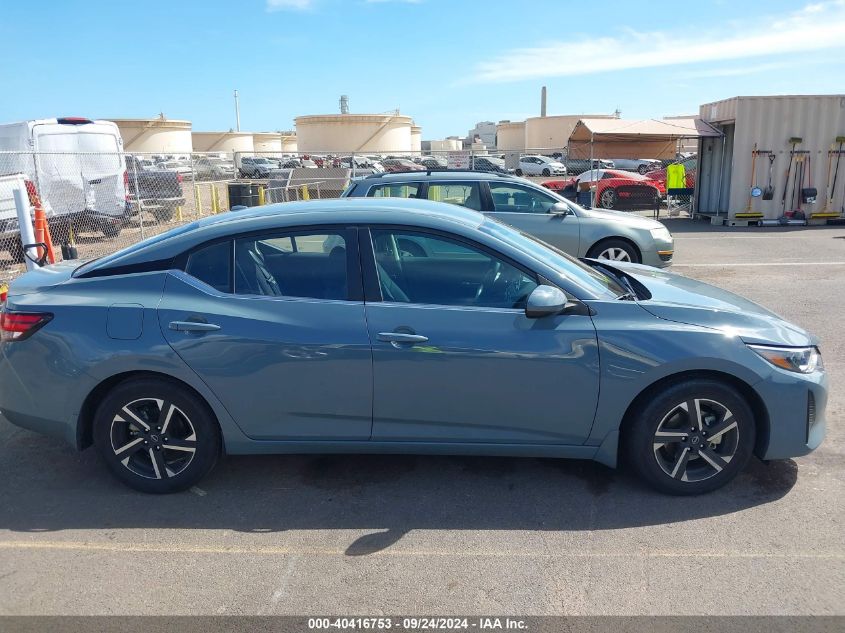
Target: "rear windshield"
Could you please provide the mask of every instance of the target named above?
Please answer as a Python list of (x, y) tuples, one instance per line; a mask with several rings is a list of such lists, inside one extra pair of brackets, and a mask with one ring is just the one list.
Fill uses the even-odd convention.
[[(39, 132), (36, 126), (37, 146), (42, 169), (60, 174), (72, 171), (77, 174), (81, 171), (87, 175), (104, 175), (113, 174), (123, 169), (117, 138), (114, 134), (78, 131), (58, 132)], [(52, 169), (45, 163), (49, 163)]]
[(195, 229), (199, 226), (199, 222), (196, 221), (191, 223), (177, 227), (166, 232), (148, 238), (126, 248), (100, 258), (84, 263), (74, 271), (73, 275), (76, 277), (92, 270), (106, 267), (124, 256), (135, 253), (149, 246), (162, 242), (167, 239), (186, 233)]

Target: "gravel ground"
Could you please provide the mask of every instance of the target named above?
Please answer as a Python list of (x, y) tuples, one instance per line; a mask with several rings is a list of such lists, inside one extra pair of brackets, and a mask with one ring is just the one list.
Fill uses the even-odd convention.
[(840, 329), (845, 308), (845, 228), (716, 229), (686, 220), (666, 221), (677, 237), (675, 271), (742, 293), (820, 335), (832, 386), (826, 443), (811, 456), (765, 465), (756, 461), (732, 484), (716, 493), (692, 499), (664, 497), (645, 489), (628, 474), (587, 462), (532, 459), (371, 456), (273, 456), (228, 458), (197, 488), (179, 495), (155, 497), (132, 492), (110, 478), (92, 450), (78, 454), (56, 442), (0, 422), (0, 614), (517, 614), (845, 614), (845, 430), (845, 340)]

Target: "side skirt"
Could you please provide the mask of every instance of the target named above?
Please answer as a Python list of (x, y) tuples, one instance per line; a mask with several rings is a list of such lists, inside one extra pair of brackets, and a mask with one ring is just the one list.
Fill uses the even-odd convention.
[(514, 444), (482, 443), (462, 443), (350, 440), (346, 441), (253, 441), (226, 441), (226, 452), (231, 455), (262, 454), (407, 454), (442, 455), (474, 455), (532, 457), (549, 457), (583, 459), (594, 459), (601, 447), (576, 445)]

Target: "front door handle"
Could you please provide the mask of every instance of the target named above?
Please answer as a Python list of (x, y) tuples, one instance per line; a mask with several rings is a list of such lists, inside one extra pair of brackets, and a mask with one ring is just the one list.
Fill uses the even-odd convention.
[(188, 332), (206, 332), (217, 331), (221, 329), (221, 326), (215, 324), (203, 322), (189, 321), (173, 321), (169, 323), (169, 329), (177, 331)]
[(397, 346), (401, 344), (408, 344), (423, 343), (429, 340), (427, 336), (401, 332), (382, 332), (377, 334), (377, 340), (384, 342), (389, 342)]

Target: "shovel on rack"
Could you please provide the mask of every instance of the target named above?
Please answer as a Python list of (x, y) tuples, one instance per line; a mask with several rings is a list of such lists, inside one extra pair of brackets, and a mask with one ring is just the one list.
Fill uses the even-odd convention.
[(772, 200), (775, 194), (772, 182), (773, 174), (773, 165), (776, 157), (774, 153), (770, 153), (768, 156), (769, 164), (768, 179), (768, 183), (763, 191), (762, 196), (762, 200)]

